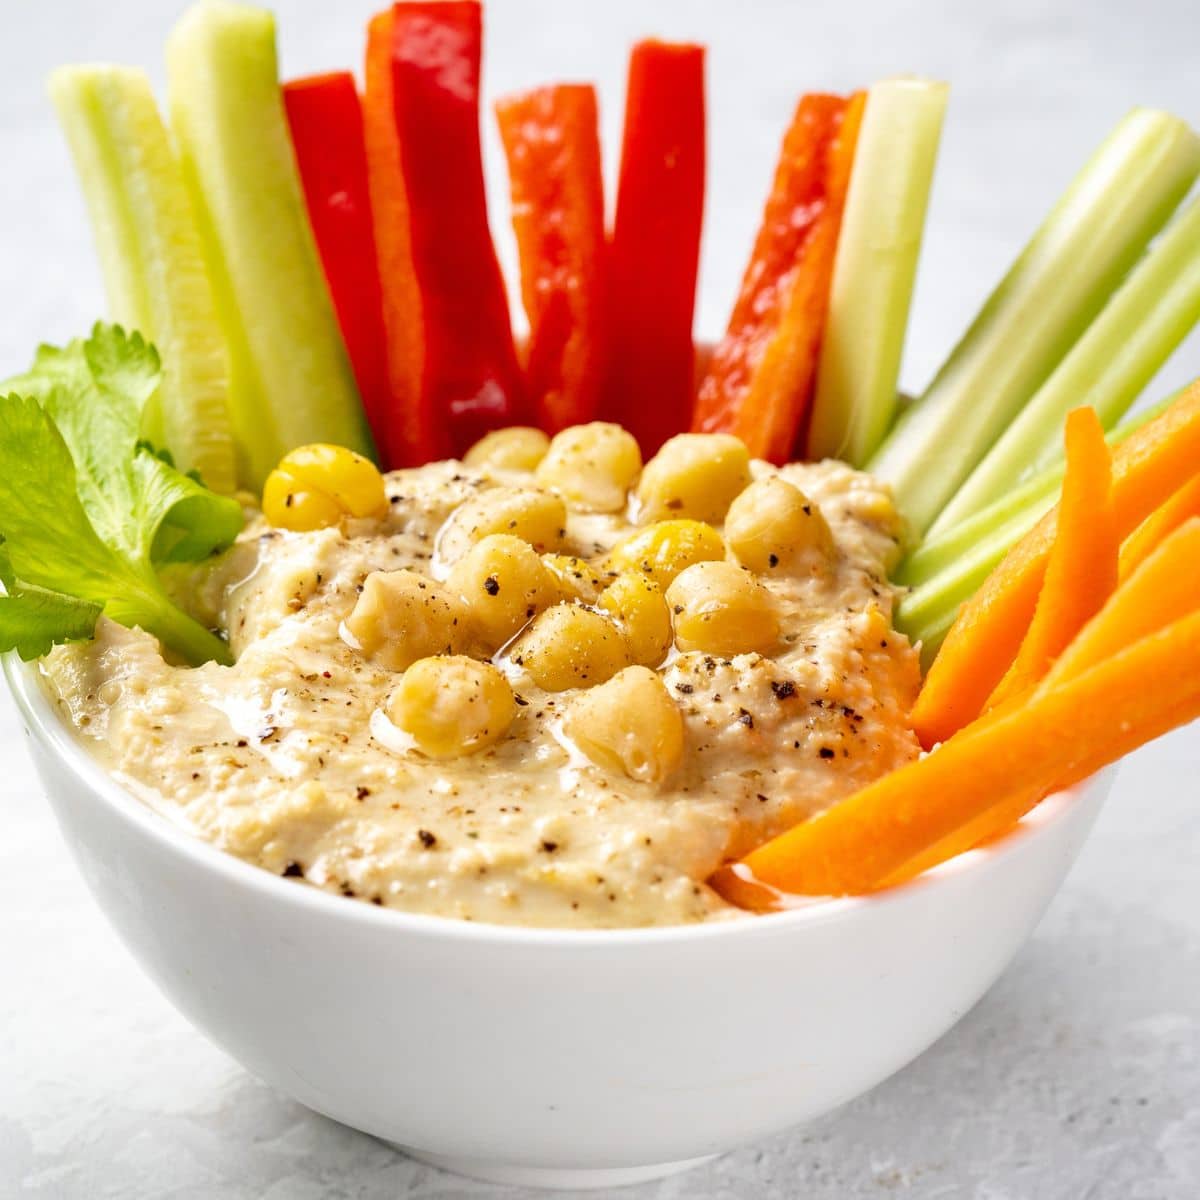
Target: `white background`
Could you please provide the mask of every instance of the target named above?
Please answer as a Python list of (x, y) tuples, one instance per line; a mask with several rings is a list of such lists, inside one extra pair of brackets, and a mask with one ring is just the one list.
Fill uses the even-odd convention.
[[(1094, 838), (1034, 940), (982, 1004), (919, 1062), (843, 1112), (684, 1176), (622, 1194), (712, 1200), (754, 1196), (838, 1200), (893, 1195), (995, 1199), (1191, 1200), (1200, 1193), (1200, 796), (1195, 783), (1200, 744), (1192, 728), (1129, 759)], [(1110, 126), (1134, 103), (1167, 107), (1200, 124), (1200, 18), (1193, 0), (968, 3), (932, 0), (789, 3), (782, 0), (490, 0), (485, 70), (491, 94), (551, 79), (590, 78), (600, 82), (609, 168), (619, 130), (625, 49), (635, 37), (652, 33), (709, 43), (710, 183), (699, 327), (718, 334), (729, 308), (788, 114), (802, 89), (848, 89), (888, 73), (928, 73), (950, 79), (953, 88), (904, 372), (906, 387), (919, 390), (1060, 189)], [(479, 1196), (492, 1191), (413, 1164), (371, 1140), (316, 1117), (254, 1081), (187, 1027), (137, 971), (91, 905), (58, 839), (26, 759), (17, 718), (0, 697), (0, 1197), (354, 1198)], [(104, 312), (82, 203), (43, 91), (46, 72), (60, 61), (110, 59), (142, 64), (161, 82), (161, 43), (182, 4), (147, 0), (5, 0), (0, 7), (0, 376), (24, 367), (37, 341), (69, 338)], [(284, 74), (358, 64), (369, 4), (294, 0), (278, 5)], [(489, 118), (487, 153), (500, 251), (511, 265), (503, 180)], [(1194, 337), (1149, 391), (1155, 397), (1200, 372), (1200, 338)]]

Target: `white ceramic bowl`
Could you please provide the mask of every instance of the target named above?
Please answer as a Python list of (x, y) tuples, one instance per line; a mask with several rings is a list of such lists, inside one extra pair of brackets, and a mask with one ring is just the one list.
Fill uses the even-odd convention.
[(1075, 859), (1111, 782), (1111, 771), (1045, 802), (1004, 841), (956, 859), (906, 886), (873, 897), (830, 901), (797, 911), (706, 926), (620, 932), (539, 931), (487, 926), (383, 910), (274, 877), (194, 839), (132, 798), (88, 757), (47, 700), (33, 671), (9, 658), (5, 670), (30, 735), (31, 749), (64, 835), (99, 903), (143, 968), (184, 1015), (253, 1073), (311, 1108), (459, 1173), (509, 1183), (607, 1187), (660, 1175), (827, 1112), (878, 1084), (934, 1042), (977, 1002), (1028, 936)]

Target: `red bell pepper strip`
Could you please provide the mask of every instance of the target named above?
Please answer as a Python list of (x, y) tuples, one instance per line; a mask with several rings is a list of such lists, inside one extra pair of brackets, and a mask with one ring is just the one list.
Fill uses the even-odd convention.
[[(409, 462), (445, 452), (460, 454), (488, 430), (525, 419), (523, 384), (512, 337), (506, 293), (488, 226), (479, 123), (481, 9), (476, 0), (414, 0), (393, 5), (389, 21), (376, 17), (368, 37), (367, 126), (382, 125), (389, 104), (395, 139), (390, 149), (386, 134), (368, 135), (374, 140), (372, 196), (382, 195), (376, 218), (382, 261), (389, 349), (412, 392), (411, 411), (401, 433)], [(406, 234), (382, 226), (404, 222)], [(409, 279), (395, 275), (410, 267)]]
[(419, 465), (442, 456), (447, 438), (438, 427), (423, 387), (423, 332), (420, 287), (415, 279), (408, 198), (401, 168), (400, 148), (393, 107), (392, 54), (394, 17), (390, 8), (374, 16), (368, 26), (363, 107), (368, 174), (381, 286), (388, 387), (394, 403), (388, 419), (373, 431), (381, 458), (391, 467)]
[(370, 425), (376, 434), (388, 422), (392, 406), (388, 382), (381, 291), (369, 193), (361, 102), (352, 74), (337, 72), (294, 80), (283, 85), (284, 102), (310, 220), (330, 293)]
[(705, 185), (704, 47), (650, 41), (636, 44), (630, 56), (621, 164), (610, 258), (610, 370), (602, 409), (603, 415), (624, 425), (637, 437), (646, 456), (655, 452), (665, 439), (689, 427), (694, 395), (693, 324)]
[(792, 457), (802, 437), (813, 390), (837, 241), (866, 94), (857, 93), (848, 99), (820, 93), (803, 96), (785, 138), (763, 220), (724, 339), (720, 342), (699, 389), (693, 426), (696, 430), (731, 432), (744, 439), (752, 454), (780, 464)]
[(551, 433), (592, 419), (598, 408), (605, 364), (606, 303), (604, 269), (606, 250), (603, 191), (596, 94), (591, 85), (547, 86), (497, 101), (496, 114), (509, 168), (513, 221), (520, 256), (522, 295), (531, 330), (525, 365), (526, 385), (538, 424)]

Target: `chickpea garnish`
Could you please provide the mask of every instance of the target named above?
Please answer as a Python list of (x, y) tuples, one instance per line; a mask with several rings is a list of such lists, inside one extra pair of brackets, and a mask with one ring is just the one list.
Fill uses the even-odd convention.
[(618, 572), (639, 571), (647, 575), (665, 590), (680, 572), (699, 562), (725, 559), (725, 545), (721, 535), (710, 525), (692, 519), (677, 519), (658, 522), (632, 533), (614, 547), (608, 558), (609, 567)]
[(634, 661), (648, 667), (659, 666), (671, 646), (673, 634), (670, 614), (661, 588), (650, 578), (640, 572), (629, 572), (619, 576), (600, 597), (599, 607), (612, 616), (624, 634)]
[(550, 444), (549, 436), (540, 429), (524, 426), (513, 426), (488, 432), (466, 452), (463, 462), (478, 469), (530, 473), (534, 471), (545, 456)]
[(374, 572), (367, 576), (354, 608), (343, 624), (350, 643), (369, 659), (390, 670), (403, 670), (419, 658), (456, 651), (465, 644), (469, 632), (465, 607), (450, 589), (412, 570), (404, 569), (390, 572)]
[(445, 583), (465, 604), (472, 629), (488, 652), (496, 650), (511, 638), (539, 612), (557, 602), (560, 596), (556, 580), (536, 552), (527, 542), (508, 534), (492, 534), (477, 542), (449, 571)]
[(587, 757), (599, 765), (642, 782), (660, 781), (678, 769), (683, 753), (683, 725), (680, 713), (659, 676), (644, 666), (632, 666), (573, 700), (564, 722), (564, 731)]
[(658, 520), (670, 517), (684, 517), (711, 523), (720, 523), (734, 498), (750, 483), (749, 454), (741, 440), (729, 434), (684, 433), (669, 439), (644, 468), (637, 490), (641, 517), (645, 520)]
[(679, 575), (667, 590), (666, 599), (672, 613), (676, 644), (682, 649), (729, 656), (753, 651), (766, 652), (775, 645), (779, 634), (778, 612), (773, 596), (750, 571), (727, 562), (703, 562), (690, 567)]
[(516, 714), (515, 697), (506, 679), (493, 665), (465, 656), (435, 656), (419, 659), (409, 667), (388, 701), (387, 714), (392, 723), (411, 736), (420, 750), (434, 758), (451, 758), (469, 754), (493, 745), (505, 736)]
[(510, 654), (511, 661), (523, 669), (539, 687), (555, 692), (580, 687), (591, 687), (606, 681), (631, 662), (630, 652), (625, 637), (613, 622), (593, 610), (577, 604), (560, 603), (543, 611), (513, 645)]
[(552, 439), (547, 453), (535, 472), (538, 483), (556, 492), (574, 509), (592, 512), (615, 512), (624, 508), (629, 490), (636, 481), (643, 465), (637, 440), (619, 425), (603, 422), (594, 422), (564, 429)]
[(379, 518), (386, 514), (388, 505), (381, 473), (370, 460), (344, 447), (326, 444), (312, 444), (297, 448), (284, 456), (265, 482), (262, 500), (263, 514), (272, 526), (298, 532), (306, 532), (337, 525), (344, 517)]
[(779, 476), (771, 475), (755, 481), (732, 502), (726, 519), (725, 538), (740, 563), (760, 573), (791, 571), (808, 552), (815, 550), (825, 561), (831, 557), (834, 549), (832, 534), (818, 507), (799, 489)]

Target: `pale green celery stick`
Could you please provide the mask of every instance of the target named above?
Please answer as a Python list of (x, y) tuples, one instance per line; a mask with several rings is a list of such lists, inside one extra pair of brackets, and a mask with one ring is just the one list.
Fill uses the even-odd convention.
[(929, 529), (931, 537), (950, 529), (1005, 494), (1017, 482), (1060, 456), (1066, 414), (1082, 403), (1093, 406), (1106, 429), (1119, 419), (1200, 318), (1200, 201), (1196, 200), (1168, 227), (1050, 377), (992, 448)]
[(895, 574), (895, 581), (906, 586), (916, 586), (954, 565), (983, 539), (1026, 511), (1035, 511), (1037, 519), (1055, 503), (1065, 470), (1064, 464), (1059, 462), (1023, 483), (1008, 494), (951, 529), (935, 537), (930, 535), (904, 561)]
[[(963, 604), (970, 599), (1011, 548), (1057, 503), (1065, 468), (1060, 460), (1014, 491), (938, 539), (927, 541), (900, 566), (896, 581), (910, 585), (913, 589), (901, 597), (896, 607), (895, 624), (915, 644), (920, 641), (924, 666), (928, 666)], [(1106, 436), (1109, 444), (1116, 445), (1168, 408), (1180, 393), (1176, 392), (1166, 399), (1130, 417)]]
[(919, 402), (904, 414), (867, 466), (871, 472), (894, 487), (900, 509), (919, 533), (926, 531), (975, 466), (1077, 340), (1190, 187), (1200, 169), (1200, 139), (1179, 117), (1137, 108), (1116, 127), (1072, 184), (990, 298)]
[(50, 92), (74, 158), (91, 216), (113, 319), (156, 343), (163, 360), (163, 378), (144, 432), (157, 446), (166, 448), (183, 471), (196, 470), (212, 490), (229, 494), (235, 487), (233, 440), (227, 405), (228, 375), (224, 342), (192, 212), (179, 166), (144, 72), (106, 64), (62, 67), (50, 77)]
[[(906, 558), (895, 573), (896, 582), (911, 586), (920, 585), (953, 566), (975, 546), (1013, 518), (1028, 511), (1034, 511), (1036, 520), (1056, 502), (1065, 469), (1061, 445), (1056, 459), (1014, 489), (952, 528), (936, 536), (931, 535)], [(1105, 436), (1110, 445), (1117, 445), (1133, 432), (1165, 410), (1181, 394), (1177, 391), (1167, 398), (1129, 417)]]
[(865, 463), (886, 434), (897, 408), (897, 385), (912, 295), (948, 91), (946, 83), (913, 79), (892, 79), (871, 86), (857, 144), (836, 255), (808, 445), (808, 458), (840, 458), (856, 467)]
[(241, 483), (257, 490), (284, 453), (304, 443), (331, 442), (371, 455), (373, 451), (361, 404), (324, 280), (305, 208), (278, 83), (274, 17), (268, 11), (218, 0), (208, 0), (189, 9), (172, 32), (167, 45), (170, 117), (198, 221), (230, 355), (230, 402)]

